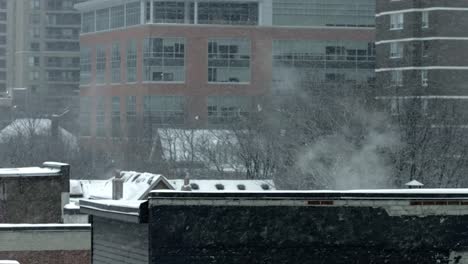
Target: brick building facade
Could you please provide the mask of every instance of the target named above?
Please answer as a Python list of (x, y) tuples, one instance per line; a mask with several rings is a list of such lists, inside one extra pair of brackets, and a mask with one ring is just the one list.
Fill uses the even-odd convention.
[(398, 107), (413, 99), (419, 100), (421, 108), (429, 114), (442, 111), (442, 105), (448, 108), (450, 118), (464, 118), (456, 113), (465, 113), (467, 109), (467, 82), (467, 48), (466, 44), (468, 32), (465, 26), (468, 21), (468, 3), (462, 0), (446, 1), (415, 0), (403, 1), (377, 0), (376, 17), (376, 46), (377, 58), (376, 75), (379, 98), (390, 100), (392, 111), (397, 111)]
[(83, 137), (105, 138), (131, 137), (142, 132), (152, 135), (153, 128), (170, 126), (183, 127), (199, 127), (227, 125), (240, 116), (257, 109), (256, 98), (271, 93), (281, 94), (282, 87), (290, 85), (290, 80), (313, 76), (314, 81), (325, 84), (341, 82), (354, 85), (372, 82), (374, 77), (374, 2), (369, 0), (339, 1), (332, 3), (323, 0), (301, 1), (294, 5), (281, 0), (223, 1), (117, 1), (93, 0), (74, 6), (82, 13), (81, 54), (81, 123)]

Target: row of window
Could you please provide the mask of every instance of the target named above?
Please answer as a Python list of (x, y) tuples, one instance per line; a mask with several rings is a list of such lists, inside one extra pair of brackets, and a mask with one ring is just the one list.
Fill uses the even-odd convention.
[[(304, 69), (310, 75), (312, 67), (318, 73), (324, 71), (323, 76), (331, 76), (335, 69), (351, 69), (360, 76), (350, 76), (351, 80), (366, 79), (370, 76), (366, 72), (374, 69), (375, 53), (375, 47), (373, 43), (353, 41), (344, 42), (334, 41), (290, 40), (274, 40), (273, 45), (273, 64), (275, 69), (293, 68), (297, 70)], [(249, 83), (251, 79), (251, 61), (252, 53), (250, 40), (233, 38), (225, 39), (209, 39), (207, 48), (208, 58), (208, 73), (207, 80), (211, 83)], [(106, 51), (107, 47), (103, 45), (97, 46), (95, 58), (93, 58), (91, 48), (82, 47), (81, 54), (81, 82), (83, 86), (91, 83), (92, 69), (92, 62), (96, 63), (96, 84), (119, 83), (126, 81), (121, 78), (121, 66), (126, 67), (127, 77), (126, 82), (132, 83), (137, 81), (137, 44), (135, 40), (129, 40), (126, 44), (126, 52), (122, 53), (122, 43), (113, 43), (109, 55)], [(184, 38), (145, 38), (143, 45), (143, 82), (185, 82), (186, 64), (186, 42)], [(107, 67), (110, 67), (110, 81), (106, 77)], [(126, 57), (126, 65), (122, 65), (122, 54)], [(107, 65), (108, 57), (110, 55), (110, 65)], [(274, 76), (281, 79), (281, 74)], [(363, 69), (363, 74), (359, 73)]]
[(144, 1), (143, 5), (139, 2), (130, 3), (83, 13), (82, 16), (82, 32), (86, 33), (104, 31), (138, 25), (144, 23), (197, 24), (244, 25), (258, 25), (258, 3), (227, 2), (219, 3), (214, 2), (192, 1), (161, 1)]
[[(392, 59), (400, 59), (404, 57), (405, 46), (405, 42), (391, 42), (390, 44), (389, 57)], [(413, 41), (411, 50), (414, 52), (419, 51), (422, 58), (423, 57), (428, 57), (430, 49), (430, 41), (425, 40), (421, 41), (414, 42)]]
[[(395, 71), (391, 71), (390, 80), (392, 86), (401, 87), (404, 85), (403, 71), (401, 70), (393, 70)], [(420, 73), (420, 78), (421, 86), (423, 87), (427, 87), (429, 83), (429, 78), (428, 71), (426, 70), (421, 70)]]
[[(404, 21), (405, 21), (404, 17), (405, 13), (398, 13), (394, 14), (390, 14), (390, 30), (400, 30), (404, 29)], [(429, 13), (428, 11), (425, 11), (421, 12), (421, 28), (426, 29), (424, 28), (429, 28)]]
[[(143, 80), (147, 82), (185, 82), (185, 64), (186, 44), (184, 38), (145, 38), (143, 46)], [(251, 45), (249, 40), (243, 39), (210, 39), (208, 45), (208, 81), (213, 82), (246, 83), (250, 82)], [(110, 70), (111, 74), (110, 79), (110, 83), (119, 83), (123, 81), (121, 77), (122, 58), (121, 43), (113, 43), (111, 47), (110, 57)], [(126, 44), (126, 62), (127, 82), (137, 82), (137, 45), (135, 40), (129, 40)], [(107, 84), (106, 74), (107, 66), (107, 57), (106, 46), (100, 45), (96, 47), (95, 63), (96, 71), (96, 84)], [(81, 52), (81, 84), (85, 85), (91, 83), (91, 75), (93, 58), (91, 49), (87, 47), (82, 47)]]
[[(174, 126), (183, 125), (186, 121), (186, 99), (182, 96), (143, 96), (143, 132), (148, 136), (152, 135), (152, 131), (156, 128), (163, 126)], [(138, 126), (137, 105), (137, 100), (136, 96), (127, 96), (125, 99), (125, 112), (121, 113), (121, 97), (112, 97), (110, 102), (104, 97), (96, 97), (96, 135), (100, 137), (105, 137), (107, 132), (106, 119), (106, 115), (109, 114), (106, 110), (106, 103), (110, 103), (111, 110), (109, 119), (111, 128), (111, 133), (113, 137), (117, 137), (121, 136), (121, 118), (125, 117), (126, 121), (127, 133), (129, 137), (138, 135), (141, 131)], [(215, 125), (230, 124), (242, 117), (247, 115), (252, 108), (253, 98), (241, 96), (210, 96), (207, 100), (207, 106), (208, 122)], [(81, 97), (80, 102), (80, 117), (82, 136), (91, 136), (91, 131), (90, 127), (93, 98), (89, 97)]]
[(350, 1), (336, 0), (273, 0), (273, 25), (300, 26), (320, 26), (343, 27), (374, 27), (375, 23), (375, 0), (354, 0)]

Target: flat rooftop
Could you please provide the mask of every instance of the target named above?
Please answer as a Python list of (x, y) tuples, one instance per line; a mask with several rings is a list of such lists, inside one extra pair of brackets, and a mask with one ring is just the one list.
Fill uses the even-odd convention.
[(299, 191), (293, 191), (289, 190), (281, 191), (276, 190), (267, 192), (246, 192), (242, 191), (228, 192), (193, 192), (157, 190), (150, 193), (149, 198), (158, 199), (309, 199), (313, 198), (328, 199), (397, 199), (444, 198), (468, 198), (468, 189), (462, 188), (456, 188), (452, 189), (377, 189), (355, 190), (321, 190)]
[(60, 169), (53, 168), (37, 167), (27, 167), (23, 168), (1, 168), (0, 171), (0, 177), (25, 177), (44, 176), (60, 176)]

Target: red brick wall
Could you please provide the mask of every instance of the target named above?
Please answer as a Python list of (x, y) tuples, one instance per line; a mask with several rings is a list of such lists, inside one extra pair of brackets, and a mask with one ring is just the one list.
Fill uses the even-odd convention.
[(7, 252), (0, 252), (0, 260), (16, 260), (22, 264), (91, 264), (91, 253), (88, 249), (84, 251), (29, 251)]
[[(137, 113), (142, 115), (142, 95), (181, 95), (189, 97), (187, 121), (192, 123), (187, 125), (195, 127), (203, 124), (207, 121), (206, 100), (208, 95), (214, 95), (218, 96), (231, 95), (256, 96), (266, 94), (270, 87), (272, 76), (272, 41), (276, 39), (345, 40), (366, 41), (373, 42), (375, 38), (373, 29), (310, 28), (255, 27), (195, 26), (191, 25), (148, 25), (119, 30), (81, 35), (80, 44), (91, 48), (93, 53), (92, 60), (92, 70), (93, 82), (88, 86), (82, 86), (80, 90), (80, 96), (137, 96)], [(252, 44), (252, 56), (251, 67), (252, 77), (250, 84), (211, 84), (207, 82), (208, 70), (207, 46), (209, 38), (223, 38), (236, 37), (250, 39)], [(142, 79), (143, 71), (143, 42), (145, 38), (150, 36), (165, 37), (183, 37), (186, 41), (186, 76), (185, 83), (178, 84), (158, 83), (144, 83)], [(108, 83), (104, 85), (98, 85), (94, 84), (96, 66), (95, 61), (95, 49), (98, 44), (107, 46), (107, 80), (110, 79), (111, 48), (112, 42), (121, 42), (121, 56), (122, 60), (121, 69), (123, 83), (117, 85)], [(135, 39), (137, 43), (137, 69), (138, 79), (135, 84), (126, 84), (126, 44), (129, 39)], [(92, 134), (95, 134), (95, 118), (91, 119)], [(121, 112), (125, 113), (125, 102), (122, 97), (121, 104)], [(91, 116), (95, 117), (95, 105), (91, 110)], [(125, 117), (122, 121), (125, 128)], [(195, 116), (200, 117), (196, 122)], [(110, 112), (110, 106), (106, 110)], [(107, 119), (111, 117), (107, 114)]]

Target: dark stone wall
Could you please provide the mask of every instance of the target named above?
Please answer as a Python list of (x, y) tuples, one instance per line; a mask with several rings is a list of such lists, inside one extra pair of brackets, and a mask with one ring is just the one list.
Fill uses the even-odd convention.
[(150, 208), (150, 255), (151, 263), (164, 264), (190, 264), (221, 263), (225, 264), (254, 263), (276, 264), (285, 263), (399, 263), (448, 263), (449, 253), (454, 250), (461, 250), (468, 245), (468, 216), (391, 217), (383, 209), (362, 207), (257, 207), (157, 206)]
[(35, 177), (22, 177), (0, 178), (0, 186), (1, 190), (0, 201), (0, 223), (58, 223), (62, 222), (61, 204), (61, 194), (63, 187), (63, 176), (47, 176), (41, 177), (37, 176)]

